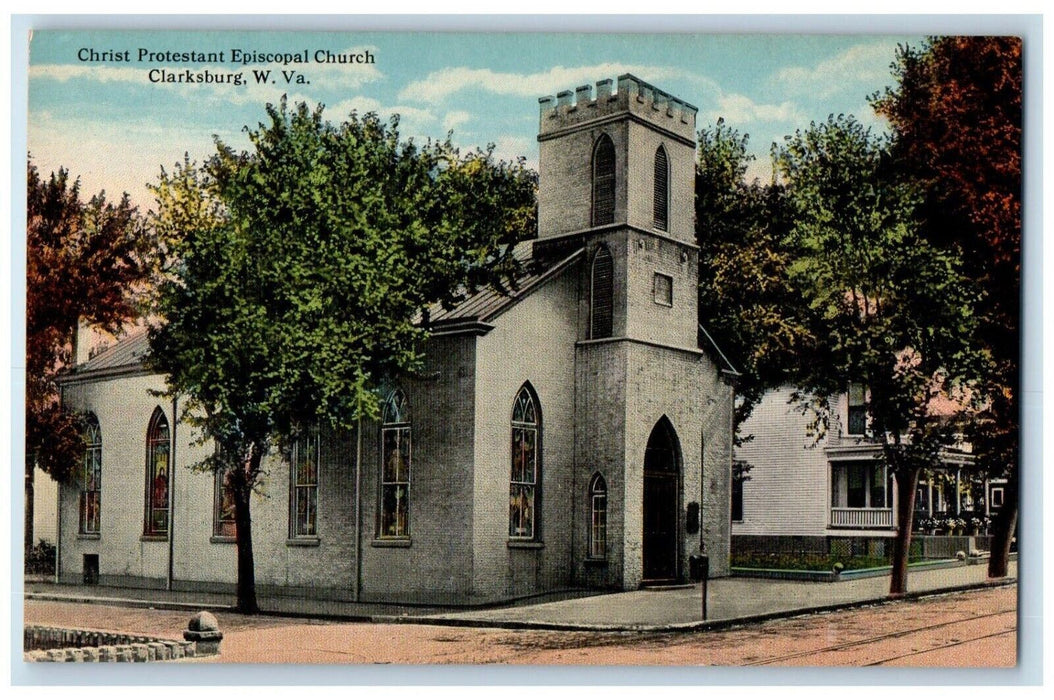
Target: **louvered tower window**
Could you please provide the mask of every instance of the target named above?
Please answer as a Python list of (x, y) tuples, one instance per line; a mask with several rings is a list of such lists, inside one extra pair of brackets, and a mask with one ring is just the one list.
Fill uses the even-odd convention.
[(668, 156), (663, 146), (659, 146), (656, 152), (654, 162), (654, 228), (664, 231), (668, 230), (668, 203), (669, 199)]
[(613, 295), (613, 260), (607, 246), (599, 245), (594, 257), (591, 274), (590, 318), (590, 339), (610, 337), (612, 333)]
[(593, 200), (592, 225), (597, 226), (614, 223), (615, 209), (615, 149), (611, 138), (605, 134), (598, 139), (595, 147), (593, 159)]

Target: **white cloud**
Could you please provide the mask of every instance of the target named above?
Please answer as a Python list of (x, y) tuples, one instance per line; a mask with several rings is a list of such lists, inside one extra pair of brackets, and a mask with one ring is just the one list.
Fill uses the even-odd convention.
[(814, 66), (792, 66), (776, 72), (772, 80), (791, 92), (825, 98), (847, 89), (857, 90), (862, 85), (868, 90), (877, 90), (890, 81), (889, 66), (895, 56), (889, 43), (873, 43), (853, 46), (839, 54)]
[(717, 97), (717, 106), (708, 111), (707, 116), (711, 122), (716, 122), (717, 118), (722, 117), (731, 125), (748, 124), (754, 122), (791, 122), (800, 121), (805, 118), (800, 108), (794, 103), (787, 101), (777, 104), (760, 104), (741, 94), (725, 94)]
[(503, 136), (498, 139), (495, 144), (494, 157), (498, 160), (512, 162), (521, 157), (527, 158), (527, 166), (537, 170), (537, 144), (535, 140), (524, 137)]
[(447, 113), (443, 118), (442, 125), (444, 131), (449, 131), (471, 120), (473, 115), (467, 111), (461, 110), (455, 110)]
[(528, 74), (497, 72), (487, 68), (452, 67), (433, 72), (423, 79), (411, 82), (400, 92), (399, 99), (419, 101), (434, 104), (457, 92), (469, 89), (475, 89), (506, 96), (527, 97), (539, 96), (593, 82), (600, 76), (614, 77), (629, 72), (651, 81), (667, 80), (676, 77), (689, 77), (688, 73), (679, 68), (611, 63), (603, 63), (588, 66), (570, 67), (557, 66), (547, 71)]
[(331, 121), (337, 122), (347, 117), (350, 112), (354, 111), (361, 115), (370, 112), (375, 112), (381, 119), (386, 120), (395, 113), (400, 116), (400, 134), (404, 137), (440, 137), (444, 134), (435, 133), (437, 118), (430, 110), (404, 105), (386, 105), (375, 98), (359, 95), (327, 106), (324, 116)]

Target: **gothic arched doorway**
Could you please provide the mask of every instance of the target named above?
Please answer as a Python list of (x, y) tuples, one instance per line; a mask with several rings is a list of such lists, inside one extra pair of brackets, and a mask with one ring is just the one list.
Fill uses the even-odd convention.
[(678, 548), (680, 484), (680, 451), (677, 436), (668, 419), (664, 415), (653, 428), (645, 451), (643, 501), (643, 580), (647, 582), (672, 582), (678, 579)]

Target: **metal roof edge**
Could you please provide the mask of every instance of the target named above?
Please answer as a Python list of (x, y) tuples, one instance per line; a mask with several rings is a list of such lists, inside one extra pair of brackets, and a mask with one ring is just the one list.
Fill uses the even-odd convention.
[(516, 292), (515, 295), (508, 295), (505, 302), (496, 309), (478, 319), (482, 322), (491, 322), (514, 306), (550, 280), (557, 276), (579, 257), (584, 256), (585, 248), (578, 248), (568, 256), (545, 271), (536, 279)]

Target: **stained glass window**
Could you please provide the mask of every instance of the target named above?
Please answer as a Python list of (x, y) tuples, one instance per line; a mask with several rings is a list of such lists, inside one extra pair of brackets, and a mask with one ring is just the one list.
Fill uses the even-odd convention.
[(94, 416), (88, 416), (85, 437), (85, 450), (83, 458), (81, 480), (79, 530), (83, 534), (96, 534), (100, 533), (101, 475), (102, 444), (100, 427)]
[(591, 481), (589, 489), (591, 519), (589, 545), (589, 557), (596, 559), (606, 558), (607, 491), (606, 483), (602, 475), (596, 474)]
[(538, 441), (540, 422), (534, 397), (528, 387), (524, 385), (515, 398), (511, 426), (512, 430), (510, 491), (509, 502), (509, 537), (520, 539), (534, 539), (537, 535), (537, 520), (536, 513), (538, 498), (539, 471), (538, 454)]
[(317, 537), (318, 493), (320, 453), (319, 434), (313, 430), (309, 430), (294, 442), (292, 453), (292, 537)]
[(214, 537), (234, 538), (236, 534), (236, 521), (235, 498), (230, 469), (220, 469), (215, 475)]
[(379, 537), (402, 538), (410, 536), (409, 510), (409, 492), (412, 455), (412, 430), (408, 403), (403, 392), (397, 388), (389, 396), (383, 409), (381, 436), (382, 441), (381, 458), (381, 499)]
[(167, 535), (169, 527), (170, 449), (169, 423), (161, 409), (157, 407), (151, 419), (147, 436), (147, 487), (144, 535)]

